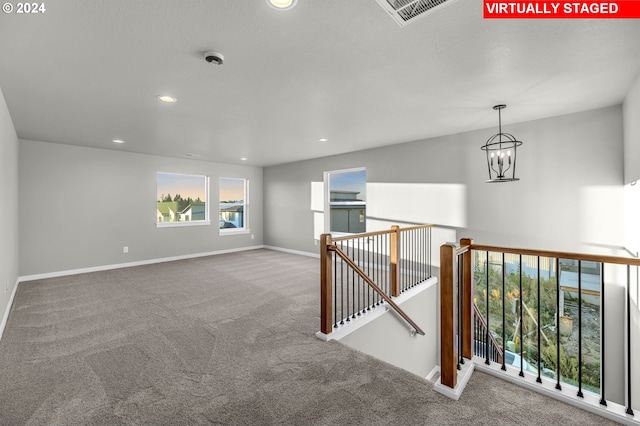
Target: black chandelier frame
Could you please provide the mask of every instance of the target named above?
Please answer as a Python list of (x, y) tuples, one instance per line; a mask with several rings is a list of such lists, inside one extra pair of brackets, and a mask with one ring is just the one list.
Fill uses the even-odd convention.
[[(517, 147), (521, 146), (523, 142), (518, 140), (511, 134), (502, 132), (501, 125), (501, 111), (507, 105), (501, 104), (493, 106), (493, 109), (498, 111), (499, 117), (499, 132), (489, 138), (485, 144), (480, 148), (486, 152), (489, 180), (485, 181), (488, 183), (511, 182), (521, 180), (515, 176)], [(513, 150), (513, 155), (510, 154)]]

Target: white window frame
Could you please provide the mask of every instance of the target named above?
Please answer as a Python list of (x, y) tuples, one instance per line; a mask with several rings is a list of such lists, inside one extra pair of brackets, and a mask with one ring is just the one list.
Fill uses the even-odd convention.
[[(350, 201), (335, 202), (331, 202), (330, 191), (330, 174), (340, 174), (352, 172), (366, 171), (366, 166), (346, 169), (334, 170), (324, 172), (324, 228), (326, 233), (329, 233), (334, 236), (353, 235), (353, 233), (333, 232), (331, 230), (331, 205), (360, 205), (364, 204), (366, 209), (366, 201), (348, 202)], [(366, 213), (365, 215), (365, 233), (366, 231)], [(366, 179), (365, 181), (365, 191), (366, 189)]]
[(219, 234), (220, 236), (231, 235), (246, 234), (250, 233), (249, 220), (250, 215), (249, 212), (250, 197), (249, 188), (249, 179), (240, 177), (219, 177), (218, 200), (218, 216), (220, 219), (220, 204), (222, 200), (220, 198), (220, 191), (222, 187), (222, 179), (233, 180), (241, 180), (244, 184), (243, 217), (243, 227), (239, 228), (219, 228), (219, 223), (218, 221)]
[[(211, 224), (210, 219), (210, 209), (209, 183), (210, 179), (208, 175), (168, 172), (162, 172), (160, 171), (156, 173), (156, 197), (157, 199), (158, 185), (158, 177), (160, 174), (167, 175), (186, 176), (193, 177), (204, 178), (205, 192), (205, 219), (203, 220), (177, 222), (158, 222), (156, 219), (156, 227), (159, 228), (184, 227), (199, 226), (207, 226)], [(156, 203), (156, 211), (157, 209), (157, 201)]]

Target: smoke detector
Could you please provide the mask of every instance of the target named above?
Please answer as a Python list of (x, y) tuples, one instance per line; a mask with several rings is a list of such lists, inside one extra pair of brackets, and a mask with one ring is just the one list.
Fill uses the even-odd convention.
[(207, 62), (216, 65), (222, 65), (224, 62), (224, 57), (222, 53), (211, 51), (207, 51), (209, 52), (205, 52), (204, 57)]
[(381, 7), (402, 27), (403, 27), (414, 21), (417, 17), (423, 17), (441, 8), (447, 4), (453, 3), (456, 0), (376, 0)]

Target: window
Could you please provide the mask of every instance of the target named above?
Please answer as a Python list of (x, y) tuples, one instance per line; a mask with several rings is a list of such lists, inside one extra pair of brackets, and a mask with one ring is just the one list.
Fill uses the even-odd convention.
[(249, 232), (248, 219), (248, 180), (240, 178), (220, 178), (219, 197), (219, 228), (221, 234), (232, 233)]
[(156, 223), (157, 227), (180, 226), (206, 225), (210, 224), (207, 203), (208, 185), (209, 181), (208, 176), (157, 172), (157, 202)]
[(325, 215), (325, 228), (332, 233), (361, 233), (366, 232), (366, 168), (353, 169), (325, 172), (325, 178), (326, 198), (327, 200), (325, 212), (329, 209), (329, 215)]

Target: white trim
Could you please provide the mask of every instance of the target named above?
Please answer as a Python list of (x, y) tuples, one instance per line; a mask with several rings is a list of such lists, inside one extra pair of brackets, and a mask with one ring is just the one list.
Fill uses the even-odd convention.
[(566, 403), (592, 413), (594, 413), (619, 423), (635, 426), (640, 425), (640, 419), (625, 413), (625, 407), (612, 401), (607, 400), (607, 406), (600, 405), (599, 395), (583, 390), (584, 398), (576, 397), (578, 388), (563, 382), (561, 385), (562, 390), (555, 389), (556, 381), (542, 376), (542, 383), (537, 383), (535, 375), (525, 372), (525, 378), (519, 376), (519, 369), (507, 367), (507, 372), (501, 370), (501, 364), (497, 363), (485, 364), (485, 359), (474, 355), (473, 365), (474, 363), (477, 370), (494, 376), (517, 385)]
[(3, 333), (7, 323), (8, 319), (13, 303), (17, 290), (19, 283), (21, 282), (20, 279), (17, 279), (14, 285), (10, 296), (4, 313), (2, 319), (0, 323), (0, 340), (2, 339)]
[(316, 258), (320, 258), (320, 257), (319, 253), (314, 253), (296, 250), (278, 247), (266, 245), (263, 247), (266, 249), (283, 252), (291, 254), (299, 255), (304, 256)]
[(19, 282), (51, 278), (86, 273), (96, 272), (115, 269), (146, 265), (201, 257), (253, 250), (265, 248), (263, 245), (258, 245), (239, 248), (192, 254), (161, 258), (138, 261), (119, 264), (106, 265), (62, 271), (31, 275), (19, 277)]
[(465, 358), (466, 362), (461, 365), (461, 369), (457, 373), (457, 383), (455, 388), (451, 388), (441, 383), (441, 376), (434, 385), (433, 390), (457, 401), (460, 397), (466, 386), (474, 370), (474, 362)]
[(156, 227), (159, 228), (182, 227), (197, 226), (207, 226), (212, 223), (208, 220), (199, 220), (195, 221), (175, 222), (156, 222)]
[(237, 235), (248, 234), (251, 232), (250, 229), (242, 228), (223, 228), (219, 229), (219, 234), (220, 236), (233, 235)]
[(440, 373), (440, 366), (436, 365), (427, 375), (425, 378), (427, 380), (432, 381), (433, 377)]

